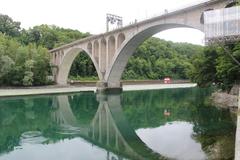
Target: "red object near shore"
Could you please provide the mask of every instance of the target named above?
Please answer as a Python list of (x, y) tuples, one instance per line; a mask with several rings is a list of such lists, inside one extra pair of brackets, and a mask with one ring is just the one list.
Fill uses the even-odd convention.
[(164, 84), (170, 84), (171, 82), (171, 78), (167, 77), (165, 78), (164, 79)]

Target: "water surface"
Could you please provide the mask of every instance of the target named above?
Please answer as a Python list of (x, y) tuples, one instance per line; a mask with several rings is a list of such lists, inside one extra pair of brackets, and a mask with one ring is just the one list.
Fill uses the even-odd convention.
[(135, 91), (125, 92), (120, 95), (96, 95), (91, 92), (86, 92), (75, 94), (53, 95), (12, 98), (4, 98), (0, 99), (0, 160), (38, 160), (47, 159), (70, 160), (139, 160), (145, 159), (149, 160), (166, 159), (193, 160), (216, 159), (233, 159), (234, 151), (236, 121), (234, 116), (227, 110), (219, 109), (209, 104), (208, 98), (211, 93), (210, 89), (189, 88), (187, 89), (169, 89), (149, 91)]

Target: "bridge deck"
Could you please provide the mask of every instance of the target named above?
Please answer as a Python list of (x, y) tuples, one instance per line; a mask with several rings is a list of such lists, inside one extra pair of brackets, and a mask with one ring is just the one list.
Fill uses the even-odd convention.
[(59, 47), (55, 48), (49, 51), (52, 52), (57, 51), (66, 48), (71, 47), (77, 44), (95, 39), (118, 32), (131, 28), (142, 25), (143, 24), (150, 23), (157, 20), (164, 18), (166, 18), (173, 15), (184, 12), (195, 9), (202, 6), (207, 6), (216, 2), (223, 1), (227, 1), (225, 0), (208, 0), (192, 6), (188, 6), (180, 9), (169, 12), (161, 15), (144, 20), (140, 21), (139, 22), (128, 25), (125, 26), (108, 32), (102, 33), (97, 35), (93, 35), (82, 39), (78, 40), (72, 42)]

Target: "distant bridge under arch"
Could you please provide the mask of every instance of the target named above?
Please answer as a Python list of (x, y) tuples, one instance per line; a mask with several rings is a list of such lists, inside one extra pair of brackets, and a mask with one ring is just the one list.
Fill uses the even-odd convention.
[(115, 89), (121, 89), (122, 87), (120, 82), (121, 76), (128, 61), (128, 60), (132, 55), (137, 47), (145, 40), (155, 34), (162, 31), (169, 29), (182, 27), (193, 28), (202, 31), (204, 30), (202, 15), (205, 11), (212, 9), (217, 9), (226, 7), (230, 1), (228, 0), (209, 0), (209, 1), (185, 8), (156, 17), (132, 24), (112, 31), (97, 35), (92, 36), (79, 40), (73, 42), (51, 50), (50, 52), (51, 56), (51, 63), (56, 66), (57, 66), (57, 70), (54, 75), (56, 83), (62, 85), (67, 84), (68, 75), (72, 64), (77, 55), (82, 51), (85, 51), (92, 61), (96, 69), (100, 81), (97, 84), (98, 90)]

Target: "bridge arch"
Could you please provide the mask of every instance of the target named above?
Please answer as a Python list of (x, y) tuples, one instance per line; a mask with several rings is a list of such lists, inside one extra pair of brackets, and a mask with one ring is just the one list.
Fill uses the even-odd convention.
[(72, 65), (75, 58), (79, 55), (81, 51), (84, 51), (90, 58), (93, 63), (98, 75), (99, 79), (103, 78), (98, 67), (97, 63), (93, 57), (89, 52), (87, 49), (84, 49), (79, 47), (75, 47), (73, 48), (72, 48), (64, 54), (64, 58), (63, 56), (62, 61), (58, 68), (58, 73), (56, 78), (57, 84), (67, 84), (68, 76)]
[(141, 44), (147, 39), (151, 37), (155, 34), (165, 30), (177, 28), (183, 28), (181, 27), (188, 28), (197, 29), (201, 31), (203, 31), (199, 28), (184, 24), (170, 23), (168, 24), (160, 24), (143, 29), (142, 31), (131, 37), (125, 40), (121, 46), (116, 52), (106, 74), (104, 78), (108, 83), (108, 86), (113, 88), (118, 87), (116, 88), (121, 87), (120, 80), (123, 72), (126, 66), (129, 59), (133, 54), (137, 47)]

